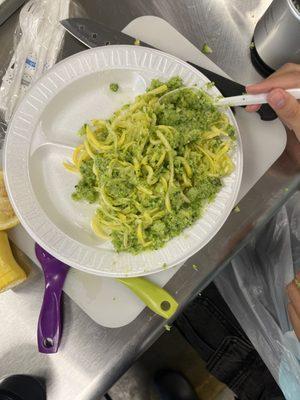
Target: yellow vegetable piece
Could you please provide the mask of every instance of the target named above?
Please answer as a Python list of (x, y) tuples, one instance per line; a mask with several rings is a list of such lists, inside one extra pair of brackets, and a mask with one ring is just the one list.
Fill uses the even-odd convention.
[(68, 162), (63, 162), (63, 165), (65, 168), (67, 170), (74, 173), (78, 173), (79, 171), (77, 167), (75, 165)]
[(17, 216), (16, 216), (8, 198), (4, 182), (3, 172), (0, 169), (0, 230), (5, 230), (11, 228), (15, 226), (19, 223)]
[(102, 229), (101, 224), (99, 224), (97, 216), (95, 215), (92, 220), (91, 222), (91, 226), (95, 234), (102, 239), (107, 240), (111, 239), (110, 238), (108, 234), (104, 232), (103, 227)]
[(91, 158), (94, 159), (95, 157), (95, 155), (92, 150), (88, 141), (86, 140), (85, 139), (84, 144), (86, 151)]
[(80, 145), (76, 147), (73, 153), (72, 158), (73, 164), (78, 167), (79, 165), (79, 160), (80, 154), (84, 149), (84, 145)]
[[(102, 151), (111, 149), (112, 147), (112, 145), (106, 145), (102, 143), (98, 140), (97, 139), (94, 133), (87, 124), (86, 129), (86, 133), (89, 144), (90, 144), (97, 150), (102, 150)], [(86, 149), (88, 153), (88, 149)]]
[(13, 287), (26, 280), (26, 274), (18, 264), (14, 258), (12, 253), (6, 232), (0, 230), (0, 293)]

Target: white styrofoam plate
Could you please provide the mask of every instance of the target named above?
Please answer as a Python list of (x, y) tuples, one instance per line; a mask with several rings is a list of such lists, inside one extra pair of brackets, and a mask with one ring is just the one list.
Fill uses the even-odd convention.
[[(62, 165), (63, 161), (71, 156), (72, 150), (81, 141), (75, 134), (82, 124), (92, 118), (107, 118), (123, 104), (133, 99), (138, 94), (144, 92), (153, 77), (165, 80), (175, 75), (181, 76), (186, 85), (205, 84), (209, 80), (188, 64), (175, 57), (160, 51), (136, 46), (110, 46), (90, 49), (70, 57), (57, 64), (34, 85), (19, 105), (11, 121), (6, 138), (4, 157), (5, 178), (9, 195), (16, 212), (26, 230), (38, 243), (57, 258), (78, 269), (99, 275), (112, 276), (139, 276), (161, 271), (165, 263), (170, 267), (178, 264), (202, 248), (216, 233), (221, 227), (230, 213), (236, 199), (241, 181), (243, 161), (241, 139), (236, 122), (230, 110), (226, 112), (236, 128), (238, 139), (232, 157), (236, 167), (234, 172), (224, 179), (224, 186), (213, 203), (208, 206), (202, 218), (183, 234), (173, 239), (163, 248), (156, 251), (148, 251), (135, 256), (128, 253), (116, 253), (109, 241), (102, 241), (94, 235), (89, 224), (95, 208), (87, 204), (74, 202), (70, 197), (78, 178), (65, 170)], [(109, 90), (109, 83), (116, 81), (120, 84), (121, 92), (116, 95)], [(218, 95), (219, 91), (213, 87), (212, 93)]]

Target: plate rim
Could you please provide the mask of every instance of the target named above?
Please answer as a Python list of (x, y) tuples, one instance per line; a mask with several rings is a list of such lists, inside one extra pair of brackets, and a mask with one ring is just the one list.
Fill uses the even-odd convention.
[[(68, 255), (63, 254), (54, 249), (35, 232), (27, 221), (19, 207), (15, 202), (10, 183), (10, 178), (7, 170), (7, 166), (9, 161), (8, 152), (9, 140), (14, 122), (23, 105), (30, 95), (38, 86), (42, 82), (51, 76), (64, 65), (73, 60), (79, 59), (85, 54), (94, 54), (103, 51), (113, 51), (128, 49), (134, 53), (139, 52), (153, 53), (173, 60), (179, 65), (199, 76), (204, 81), (210, 82), (210, 80), (202, 73), (186, 62), (177, 57), (162, 51), (141, 46), (127, 45), (109, 45), (85, 50), (81, 52), (74, 54), (58, 63), (34, 83), (20, 102), (14, 112), (9, 125), (5, 139), (4, 150), (4, 177), (8, 194), (16, 213), (25, 229), (36, 242), (60, 260), (79, 270), (101, 276), (114, 277), (125, 277), (144, 276), (163, 271), (183, 263), (192, 256), (199, 252), (217, 233), (225, 223), (234, 205), (238, 195), (241, 183), (243, 168), (243, 152), (242, 141), (237, 121), (231, 110), (228, 111), (231, 121), (235, 125), (237, 132), (237, 143), (236, 148), (237, 160), (239, 164), (236, 168), (237, 175), (234, 185), (234, 191), (231, 195), (227, 205), (218, 220), (217, 226), (201, 242), (197, 249), (189, 252), (189, 255), (182, 255), (176, 258), (176, 262), (170, 263), (165, 268), (162, 262), (155, 269), (138, 271), (134, 271), (134, 267), (130, 270), (124, 270), (124, 272), (116, 271), (112, 268), (108, 271), (92, 269), (71, 260)], [(134, 69), (133, 66), (116, 65), (109, 67), (105, 66), (95, 71), (91, 70), (87, 73), (78, 76), (66, 83), (63, 87), (64, 88), (76, 80), (93, 73), (106, 70), (117, 69)], [(79, 242), (66, 234), (45, 215), (58, 231), (70, 240), (86, 248), (90, 247)], [(31, 185), (29, 174), (29, 167), (27, 170), (28, 184)], [(38, 201), (32, 189), (32, 195), (38, 204)], [(54, 97), (60, 92), (61, 89), (54, 93)], [(46, 104), (47, 106), (53, 97), (51, 97)], [(162, 251), (166, 246), (156, 251)], [(141, 68), (141, 66), (136, 65), (136, 68)], [(219, 93), (219, 89), (213, 88)], [(40, 207), (43, 215), (44, 210)], [(146, 251), (143, 255), (147, 257)], [(184, 234), (178, 235), (175, 239)]]

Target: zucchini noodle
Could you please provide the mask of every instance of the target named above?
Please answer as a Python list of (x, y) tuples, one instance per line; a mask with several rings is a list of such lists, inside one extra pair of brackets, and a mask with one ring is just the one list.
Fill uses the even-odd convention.
[(95, 119), (83, 125), (79, 132), (83, 142), (74, 151), (72, 160), (62, 163), (68, 171), (80, 174), (80, 178), (72, 196), (75, 201), (85, 200), (99, 205), (91, 223), (94, 233), (102, 239), (111, 241), (117, 251), (126, 251), (136, 254), (142, 251), (158, 249), (200, 217), (208, 202), (212, 201), (222, 186), (222, 178), (230, 174), (235, 167), (230, 155), (235, 141), (234, 130), (225, 113), (217, 109), (209, 95), (202, 89), (178, 91), (160, 100), (161, 96), (170, 91), (184, 86), (180, 77), (173, 77), (166, 84), (155, 79), (144, 94), (138, 96), (132, 104), (127, 104), (117, 111), (107, 120)]

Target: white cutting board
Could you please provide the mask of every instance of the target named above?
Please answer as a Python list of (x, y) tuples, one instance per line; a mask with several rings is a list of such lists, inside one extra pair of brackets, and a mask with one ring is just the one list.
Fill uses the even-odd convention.
[[(66, 281), (64, 291), (98, 324), (108, 327), (121, 327), (133, 321), (144, 308), (144, 304), (125, 287), (113, 279), (93, 276), (71, 268)], [(238, 198), (238, 202), (259, 179), (281, 154), (285, 147), (286, 139), (285, 131), (280, 121), (263, 122), (257, 114), (249, 114), (241, 109), (237, 109), (236, 117), (242, 135), (244, 158), (244, 169), (241, 187)], [(193, 62), (222, 75), (227, 76), (226, 74), (169, 24), (161, 18), (150, 16), (146, 16), (135, 19), (122, 31), (132, 36), (148, 43), (160, 49), (177, 56), (185, 60)], [(10, 239), (38, 265), (34, 252), (34, 242), (20, 225), (10, 231)], [(170, 278), (175, 274), (179, 267), (147, 277), (164, 287)]]

